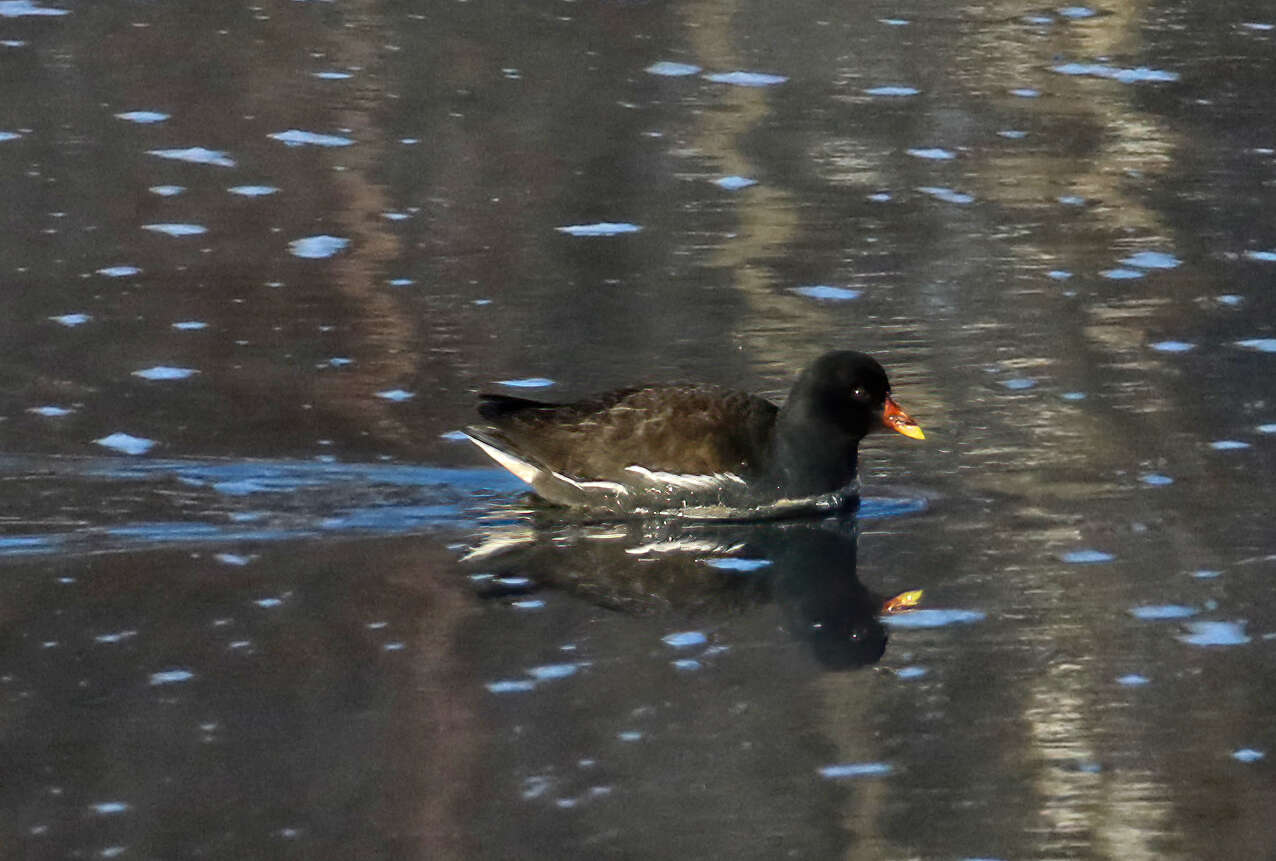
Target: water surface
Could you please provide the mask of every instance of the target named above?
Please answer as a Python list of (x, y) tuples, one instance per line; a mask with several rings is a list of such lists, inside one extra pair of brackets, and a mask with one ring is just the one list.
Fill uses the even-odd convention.
[[(1258, 858), (1270, 852), (1276, 612), (1272, 609), (1276, 183), (1276, 16), (1246, 3), (1079, 6), (790, 3), (447, 2), (206, 4), (0, 1), (0, 569), (0, 843), (21, 857), (516, 858)], [(520, 509), (519, 486), (458, 437), (480, 389), (559, 399), (644, 380), (706, 380), (782, 398), (795, 374), (819, 352), (849, 346), (878, 355), (928, 440), (870, 437), (860, 459), (867, 502), (856, 519), (744, 527), (547, 522)], [(880, 618), (880, 600), (914, 588), (926, 593), (917, 613)]]

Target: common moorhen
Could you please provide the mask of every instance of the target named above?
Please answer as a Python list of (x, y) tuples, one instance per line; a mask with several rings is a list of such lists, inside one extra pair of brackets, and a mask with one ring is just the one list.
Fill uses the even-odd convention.
[(856, 472), (858, 443), (870, 431), (882, 426), (917, 440), (925, 438), (919, 425), (891, 398), (888, 377), (878, 362), (861, 352), (835, 350), (820, 357), (798, 377), (783, 408), (755, 395), (704, 384), (651, 385), (615, 390), (571, 403), (547, 403), (497, 394), (482, 394), (478, 411), (486, 423), (465, 428), (466, 436), (550, 503), (616, 514), (676, 514), (689, 517), (734, 518), (774, 517), (799, 511), (838, 509), (857, 499)]

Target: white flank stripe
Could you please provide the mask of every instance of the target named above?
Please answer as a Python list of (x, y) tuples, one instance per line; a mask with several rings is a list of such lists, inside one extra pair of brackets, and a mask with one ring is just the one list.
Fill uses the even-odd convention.
[(638, 465), (626, 466), (626, 472), (631, 472), (648, 482), (693, 490), (710, 490), (731, 482), (741, 485), (745, 484), (744, 480), (732, 473), (698, 474), (679, 474), (650, 470)]
[(554, 473), (555, 477), (559, 478), (572, 484), (583, 490), (597, 490), (611, 492), (621, 496), (626, 495), (630, 492), (628, 488), (621, 484), (606, 480), (578, 482), (559, 473)]
[(495, 461), (514, 475), (530, 485), (536, 477), (544, 471), (530, 463), (501, 450), (473, 436), (467, 436), (471, 441), (479, 447)]

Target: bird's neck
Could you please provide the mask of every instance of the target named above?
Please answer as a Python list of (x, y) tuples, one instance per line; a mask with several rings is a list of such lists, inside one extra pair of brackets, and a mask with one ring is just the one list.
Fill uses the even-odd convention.
[(790, 409), (787, 404), (777, 418), (775, 433), (772, 440), (772, 477), (783, 497), (798, 498), (832, 492), (846, 488), (855, 479), (859, 439), (808, 409)]

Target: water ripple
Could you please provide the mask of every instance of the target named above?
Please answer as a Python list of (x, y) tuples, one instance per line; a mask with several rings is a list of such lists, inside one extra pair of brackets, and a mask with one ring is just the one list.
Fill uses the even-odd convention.
[(892, 627), (903, 628), (934, 628), (957, 624), (966, 624), (981, 621), (986, 618), (986, 614), (980, 611), (957, 609), (919, 609), (884, 617), (881, 622)]

